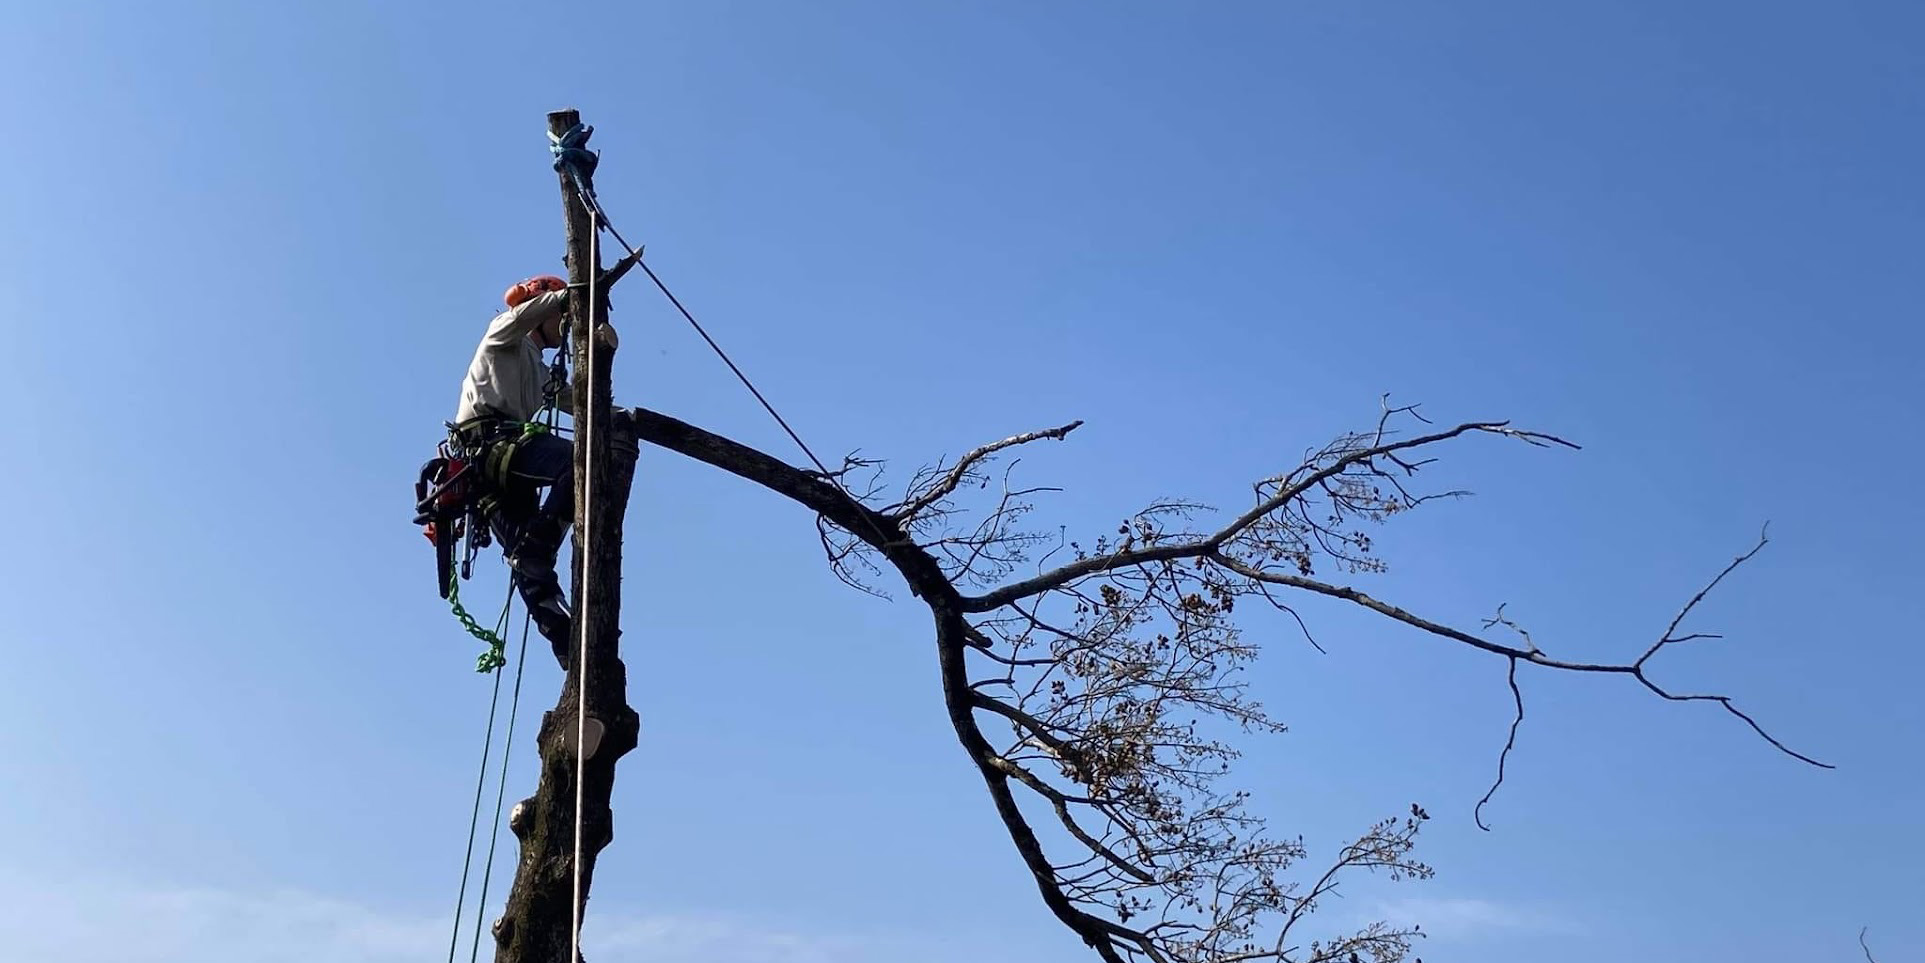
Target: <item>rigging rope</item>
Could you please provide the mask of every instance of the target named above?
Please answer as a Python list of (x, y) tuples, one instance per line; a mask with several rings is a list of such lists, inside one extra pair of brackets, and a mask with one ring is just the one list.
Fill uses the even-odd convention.
[[(497, 800), (492, 825), (495, 829), (491, 835), (481, 888), (477, 903), (477, 912), (471, 948), (470, 963), (474, 963), (478, 958), (478, 949), (492, 873), (492, 868), (501, 827), (501, 814), (505, 798), (505, 784), (517, 715), (531, 619), (531, 614), (525, 613), (523, 630), (516, 662), (517, 670), (511, 701), (511, 707), (505, 730), (498, 784)], [(499, 686), (499, 673), (497, 673), (497, 693)], [(491, 731), (493, 710), (491, 706)], [(484, 766), (486, 749), (484, 745)]]
[(589, 241), (586, 339), (584, 410), (588, 417), (579, 425), (584, 461), (581, 513), (584, 522), (579, 533), (582, 542), (581, 595), (575, 614), (576, 628), (580, 634), (580, 648), (574, 667), (578, 682), (574, 828), (572, 868), (573, 886), (570, 963), (580, 963), (580, 941), (582, 906), (582, 842), (585, 800), (587, 665), (593, 548), (594, 433), (597, 421), (594, 390), (596, 379), (595, 349), (600, 337), (597, 318), (600, 216), (598, 207), (590, 207), (591, 228)]
[(594, 128), (579, 124), (563, 135), (549, 134), (556, 168), (572, 181), (576, 194), (590, 218), (587, 294), (589, 309), (585, 372), (577, 372), (586, 383), (584, 395), (587, 419), (575, 427), (585, 451), (580, 516), (587, 521), (576, 533), (582, 547), (581, 594), (574, 616), (581, 643), (574, 667), (577, 677), (577, 713), (573, 860), (573, 898), (571, 904), (571, 963), (579, 963), (583, 900), (582, 836), (585, 807), (587, 664), (593, 542), (594, 431), (596, 423), (594, 389), (596, 378), (595, 356), (600, 333), (596, 325), (599, 296), (597, 275), (600, 270), (599, 233), (605, 228), (686, 320), (803, 452), (826, 482), (846, 498), (881, 544), (889, 541), (867, 509), (841, 483), (736, 364), (612, 224), (598, 202), (591, 179), (599, 156), (584, 147)]
[(691, 326), (806, 456), (822, 476), (822, 480), (834, 487), (856, 509), (879, 542), (891, 541), (868, 516), (869, 510), (847, 490), (741, 369), (643, 259), (636, 248), (630, 245), (607, 217), (590, 187), (583, 189), (577, 177), (578, 194), (591, 213), (622, 247)]
[[(488, 766), (488, 760), (500, 692), (501, 674), (498, 668), (494, 672), (495, 678), (474, 801), (455, 913), (449, 953), (449, 963), (454, 963), (467, 881), (470, 873), (479, 813)], [(506, 630), (513, 601), (513, 588), (512, 583), (495, 630), (496, 637)], [(518, 668), (516, 689), (518, 693), (520, 677)]]

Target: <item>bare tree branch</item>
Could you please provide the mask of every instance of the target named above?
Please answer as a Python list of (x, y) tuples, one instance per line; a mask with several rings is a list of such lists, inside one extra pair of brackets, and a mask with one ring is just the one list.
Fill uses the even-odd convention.
[[(988, 611), (1019, 599), (1026, 598), (1089, 574), (1151, 562), (1197, 557), (1212, 553), (1223, 544), (1319, 484), (1360, 463), (1406, 450), (1430, 445), (1475, 432), (1511, 437), (1536, 445), (1556, 444), (1576, 449), (1576, 445), (1553, 436), (1508, 428), (1508, 422), (1476, 422), (1463, 424), (1449, 430), (1399, 442), (1383, 443), (1349, 453), (1282, 488), (1209, 538), (1151, 549), (1123, 551), (1108, 555), (1090, 557), (1036, 577), (965, 601), (968, 612)], [(1417, 466), (1405, 465), (1406, 471), (1415, 471)]]
[(1024, 433), (976, 448), (963, 455), (946, 475), (910, 500), (892, 506), (883, 510), (899, 522), (906, 521), (952, 494), (969, 476), (974, 467), (984, 459), (998, 451), (1044, 439), (1061, 440), (1084, 423), (1080, 419), (1056, 428)]
[[(1581, 672), (1629, 675), (1655, 694), (1672, 701), (1708, 701), (1717, 703), (1729, 713), (1743, 721), (1759, 736), (1782, 753), (1816, 767), (1830, 769), (1835, 767), (1792, 749), (1766, 731), (1749, 715), (1736, 707), (1730, 697), (1721, 695), (1683, 695), (1672, 693), (1648, 677), (1644, 668), (1645, 662), (1665, 645), (1683, 641), (1677, 638), (1662, 639), (1635, 662), (1624, 664), (1570, 662), (1547, 657), (1534, 648), (1520, 649), (1493, 642), (1416, 616), (1355, 590), (1281, 573), (1257, 572), (1232, 559), (1217, 558), (1224, 567), (1250, 578), (1280, 585), (1285, 585), (1351, 601), (1413, 627), (1519, 661), (1554, 669)], [(1763, 544), (1762, 538), (1759, 546), (1740, 557), (1740, 561), (1751, 558)]]
[[(1828, 768), (1768, 735), (1726, 696), (1673, 694), (1648, 676), (1650, 659), (1667, 646), (1717, 636), (1679, 629), (1705, 597), (1764, 544), (1739, 557), (1694, 595), (1635, 663), (1586, 662), (1550, 657), (1501, 607), (1482, 629), (1504, 626), (1517, 636), (1516, 644), (1446, 625), (1317, 574), (1320, 563), (1357, 575), (1386, 569), (1366, 528), (1463, 492), (1421, 493), (1413, 480), (1443, 444), (1467, 435), (1495, 435), (1542, 447), (1577, 447), (1557, 437), (1484, 421), (1397, 441), (1394, 420), (1417, 412), (1387, 405), (1373, 430), (1340, 436), (1290, 471), (1255, 483), (1256, 506), (1213, 530), (1192, 527), (1207, 507), (1180, 501), (1154, 502), (1087, 546), (1058, 530), (1028, 529), (1029, 497), (1051, 489), (1010, 484), (991, 485), (983, 469), (998, 452), (1037, 440), (1063, 437), (1082, 423), (1015, 436), (970, 450), (952, 465), (915, 472), (902, 498), (877, 511), (878, 479), (854, 498), (838, 486), (850, 468), (826, 478), (662, 415), (638, 412), (639, 437), (711, 464), (790, 498), (815, 512), (825, 551), (839, 576), (894, 570), (932, 613), (945, 706), (953, 728), (1048, 909), (1108, 963), (1338, 963), (1403, 961), (1419, 932), (1378, 923), (1327, 939), (1295, 942), (1307, 919), (1351, 871), (1385, 871), (1394, 879), (1428, 877), (1430, 868), (1407, 858), (1426, 813), (1383, 822), (1341, 850), (1330, 868), (1305, 886), (1286, 877), (1308, 851), (1301, 839), (1275, 838), (1248, 808), (1249, 793), (1220, 785), (1241, 755), (1229, 739), (1239, 733), (1284, 731), (1247, 689), (1245, 671), (1260, 653), (1235, 620), (1236, 603), (1254, 597), (1290, 615), (1308, 639), (1310, 629), (1285, 597), (1290, 592), (1347, 601), (1414, 630), (1505, 658), (1515, 712), (1492, 786), (1472, 811), (1476, 822), (1501, 786), (1525, 713), (1517, 666), (1630, 677), (1667, 701), (1715, 701), (1787, 756)], [(999, 751), (979, 727), (979, 713), (1009, 724), (1012, 742)], [(1034, 564), (1038, 573), (972, 596), (958, 586), (1006, 576)], [(1018, 799), (1045, 804), (1055, 818), (1032, 826)], [(958, 500), (965, 491), (980, 492), (976, 508)], [(1064, 551), (1074, 558), (1043, 569)]]

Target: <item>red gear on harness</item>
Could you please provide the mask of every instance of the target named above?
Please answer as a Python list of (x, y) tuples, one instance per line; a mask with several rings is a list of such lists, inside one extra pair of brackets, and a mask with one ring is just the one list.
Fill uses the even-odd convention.
[(477, 541), (487, 541), (486, 514), (477, 503), (477, 474), (470, 463), (444, 445), (440, 454), (423, 466), (415, 486), (417, 515), (413, 521), (422, 526), (423, 536), (435, 547), (438, 588), (443, 598), (448, 597), (456, 560), (456, 544), (466, 535), (472, 535), (470, 552)]

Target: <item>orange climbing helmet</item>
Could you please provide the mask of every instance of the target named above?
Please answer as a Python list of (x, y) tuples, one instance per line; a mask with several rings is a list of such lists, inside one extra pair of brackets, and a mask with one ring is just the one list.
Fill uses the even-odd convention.
[(568, 284), (561, 278), (550, 275), (528, 278), (508, 288), (504, 294), (503, 300), (507, 307), (513, 308), (545, 292), (565, 290)]

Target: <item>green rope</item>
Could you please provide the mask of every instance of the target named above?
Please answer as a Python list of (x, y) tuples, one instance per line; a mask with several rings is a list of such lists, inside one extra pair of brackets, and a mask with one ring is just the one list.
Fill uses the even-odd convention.
[(470, 873), (479, 815), (488, 767), (489, 755), (501, 684), (501, 675), (498, 671), (495, 676), (487, 725), (468, 838), (465, 850), (464, 863), (454, 916), (454, 924), (449, 953), (449, 963), (454, 963), (458, 943), (460, 922), (464, 906), (466, 887)]
[[(523, 672), (525, 668), (531, 616), (525, 615), (517, 663), (517, 671), (502, 750), (497, 799), (493, 821), (494, 830), (491, 835), (477, 904), (476, 917), (469, 963), (474, 963), (478, 958), (479, 939), (483, 924), (498, 839), (505, 796), (505, 785), (516, 722)], [(484, 760), (488, 746), (484, 741)], [(497, 672), (497, 687), (500, 676)], [(493, 725), (491, 715), (490, 732)]]
[(477, 673), (488, 673), (506, 664), (505, 652), (506, 644), (500, 633), (506, 629), (509, 608), (512, 603), (513, 589), (511, 584), (508, 598), (504, 603), (503, 611), (495, 631), (491, 632), (478, 624), (460, 602), (458, 586), (460, 581), (458, 572), (451, 572), (449, 597), (453, 613), (464, 629), (472, 636), (488, 644), (489, 648), (477, 657), (476, 668)]

